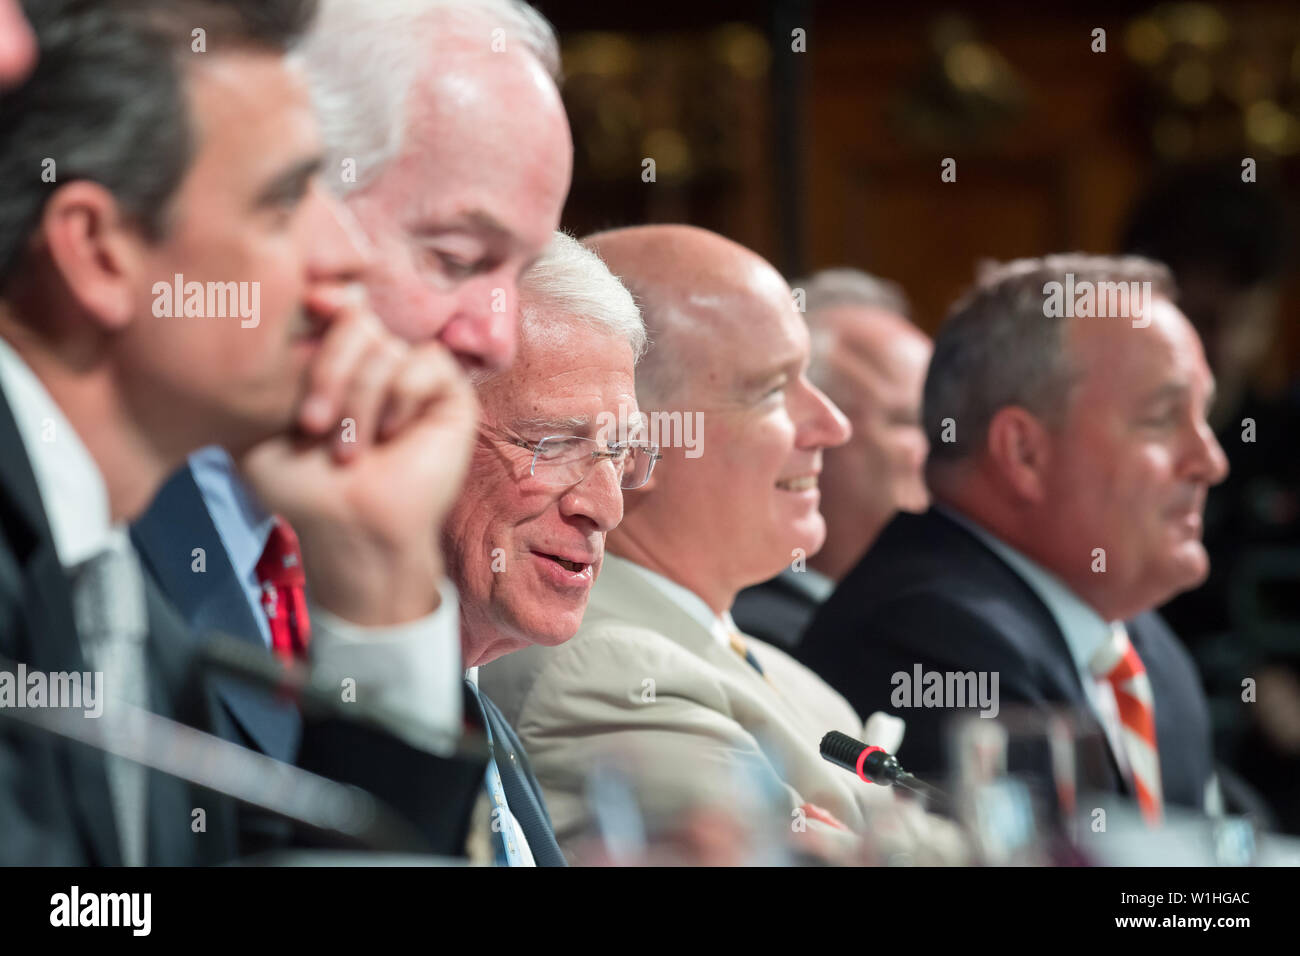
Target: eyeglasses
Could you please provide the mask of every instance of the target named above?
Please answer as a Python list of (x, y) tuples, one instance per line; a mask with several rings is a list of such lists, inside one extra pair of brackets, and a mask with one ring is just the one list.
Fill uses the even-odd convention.
[(656, 463), (662, 457), (658, 446), (647, 441), (603, 442), (593, 439), (560, 435), (548, 436), (534, 443), (508, 433), (483, 427), (479, 430), (495, 432), (511, 444), (527, 449), (533, 453), (529, 474), (548, 486), (571, 486), (584, 480), (601, 460), (613, 462), (622, 490), (641, 488), (649, 479)]

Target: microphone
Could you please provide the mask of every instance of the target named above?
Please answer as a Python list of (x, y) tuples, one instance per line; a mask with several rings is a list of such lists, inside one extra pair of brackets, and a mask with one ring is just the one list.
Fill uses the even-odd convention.
[(943, 797), (943, 792), (923, 782), (904, 769), (895, 756), (886, 752), (883, 748), (870, 746), (839, 731), (830, 731), (822, 738), (819, 750), (825, 760), (852, 772), (865, 782), (884, 786), (897, 785), (931, 799)]

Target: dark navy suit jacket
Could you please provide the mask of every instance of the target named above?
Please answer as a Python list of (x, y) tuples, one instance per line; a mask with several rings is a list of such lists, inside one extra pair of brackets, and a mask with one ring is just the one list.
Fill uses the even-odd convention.
[[(1071, 709), (1087, 724), (1091, 711), (1066, 641), (1050, 611), (1028, 584), (978, 537), (934, 508), (922, 515), (898, 514), (819, 611), (794, 653), (840, 692), (863, 715), (885, 710), (906, 718), (907, 728), (898, 756), (904, 767), (921, 775), (948, 770), (943, 731), (951, 710), (892, 707), (893, 673), (914, 674), (917, 663), (925, 671), (998, 672), (1000, 703)], [(1158, 615), (1150, 611), (1126, 623), (1130, 638), (1145, 666), (1152, 686), (1163, 791), (1167, 803), (1202, 809), (1213, 766), (1208, 709), (1201, 682), (1189, 655)], [(1105, 766), (1098, 769), (1113, 791), (1128, 791), (1107, 746)]]

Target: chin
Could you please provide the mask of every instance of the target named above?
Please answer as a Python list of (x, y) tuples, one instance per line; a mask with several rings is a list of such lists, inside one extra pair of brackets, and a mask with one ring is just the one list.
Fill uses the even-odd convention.
[(801, 548), (808, 557), (819, 551), (825, 543), (827, 535), (826, 519), (817, 511), (796, 523), (791, 529), (785, 540), (792, 542), (785, 552), (785, 559), (787, 563), (794, 558), (789, 552), (795, 548)]
[(1193, 589), (1201, 585), (1209, 577), (1210, 565), (1208, 556), (1200, 542), (1190, 543), (1179, 549), (1178, 553), (1170, 556), (1165, 577), (1170, 584), (1167, 600), (1179, 594)]
[(577, 632), (583, 617), (582, 611), (575, 612), (570, 608), (562, 608), (544, 617), (535, 616), (520, 627), (520, 631), (535, 645), (550, 647), (561, 645), (571, 639)]

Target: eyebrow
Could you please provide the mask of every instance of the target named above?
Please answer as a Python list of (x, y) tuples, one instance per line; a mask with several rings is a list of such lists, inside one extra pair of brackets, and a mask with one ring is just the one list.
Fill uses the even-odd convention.
[(741, 392), (750, 393), (774, 381), (782, 375), (798, 375), (800, 361), (796, 357), (791, 359), (779, 365), (770, 366), (759, 372), (743, 376), (740, 382)]
[(447, 221), (418, 227), (413, 231), (418, 235), (429, 236), (459, 229), (465, 229), (485, 233), (495, 240), (502, 241), (508, 240), (513, 234), (511, 230), (497, 219), (485, 211), (476, 209), (456, 214)]
[(518, 431), (543, 432), (548, 435), (557, 434), (579, 434), (583, 431), (589, 430), (590, 420), (585, 416), (562, 416), (550, 417), (545, 416), (536, 418), (516, 420), (514, 427)]
[[(1171, 399), (1180, 399), (1190, 393), (1191, 388), (1187, 383), (1171, 382), (1161, 386), (1144, 396), (1142, 403), (1148, 405)], [(1216, 383), (1211, 377), (1205, 400), (1206, 407), (1212, 405), (1216, 392)]]
[(282, 200), (299, 196), (304, 192), (308, 182), (319, 173), (323, 167), (323, 157), (313, 156), (298, 162), (274, 176), (271, 180), (260, 192), (256, 200), (256, 205), (260, 206), (273, 204)]

